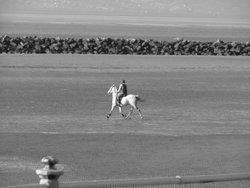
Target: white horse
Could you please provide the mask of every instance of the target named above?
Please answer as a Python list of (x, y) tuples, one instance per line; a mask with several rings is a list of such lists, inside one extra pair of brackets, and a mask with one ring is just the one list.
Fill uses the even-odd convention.
[[(142, 120), (143, 118), (143, 116), (140, 109), (138, 108), (137, 103), (138, 101), (142, 102), (145, 100), (143, 100), (138, 96), (140, 95), (134, 95), (130, 94), (126, 96), (121, 99), (121, 103), (122, 104), (118, 105), (117, 100), (118, 91), (115, 85), (113, 83), (112, 85), (109, 89), (107, 93), (110, 95), (111, 93), (112, 95), (112, 104), (110, 112), (107, 116), (108, 119), (111, 115), (115, 107), (118, 106), (120, 114), (125, 118), (127, 118), (132, 114), (133, 110), (133, 109), (137, 109), (141, 118)], [(130, 105), (131, 107), (129, 114), (127, 116), (122, 113), (122, 106), (127, 106), (125, 105)]]

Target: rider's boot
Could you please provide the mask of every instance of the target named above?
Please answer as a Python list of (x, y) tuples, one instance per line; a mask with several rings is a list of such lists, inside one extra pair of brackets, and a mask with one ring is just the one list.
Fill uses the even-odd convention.
[(119, 96), (117, 102), (118, 106), (121, 106), (121, 98)]

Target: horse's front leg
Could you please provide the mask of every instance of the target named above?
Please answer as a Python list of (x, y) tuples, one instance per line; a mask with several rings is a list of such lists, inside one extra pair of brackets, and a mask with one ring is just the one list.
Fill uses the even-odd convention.
[(126, 118), (126, 115), (122, 113), (122, 109), (121, 106), (118, 106), (119, 112), (122, 116), (122, 117)]
[(111, 109), (109, 113), (106, 117), (107, 117), (108, 120), (109, 118), (112, 114), (113, 110), (114, 112), (115, 105), (113, 105), (112, 104)]

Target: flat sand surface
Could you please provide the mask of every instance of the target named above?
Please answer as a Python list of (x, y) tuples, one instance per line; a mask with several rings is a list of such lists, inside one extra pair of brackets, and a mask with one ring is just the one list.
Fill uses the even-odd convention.
[[(215, 57), (175, 56), (122, 56), (66, 55), (0, 55), (0, 62), (0, 169), (0, 185), (10, 185), (32, 183), (39, 182), (33, 170), (41, 167), (40, 160), (43, 156), (54, 155), (59, 158), (61, 165), (65, 167), (65, 174), (60, 180), (69, 181), (97, 179), (125, 178), (186, 175), (201, 175), (221, 173), (233, 173), (250, 171), (250, 62), (248, 57)], [(128, 84), (129, 93), (138, 94), (146, 101), (139, 104), (145, 119), (141, 120), (135, 110), (130, 120), (124, 120), (116, 109), (109, 120), (105, 119), (111, 105), (111, 96), (107, 95), (108, 88), (114, 81), (117, 87), (121, 79), (125, 79)], [(188, 185), (183, 187), (243, 187), (249, 187), (249, 181), (218, 183), (199, 185)], [(123, 112), (127, 113), (129, 109), (125, 107)]]

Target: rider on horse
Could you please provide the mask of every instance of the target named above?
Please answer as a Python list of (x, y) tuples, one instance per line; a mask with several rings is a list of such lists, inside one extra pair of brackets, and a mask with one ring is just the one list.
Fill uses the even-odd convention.
[(125, 81), (126, 80), (122, 80), (121, 84), (119, 86), (118, 91), (117, 100), (119, 107), (121, 105), (121, 101), (122, 97), (128, 96), (127, 95), (127, 85)]

